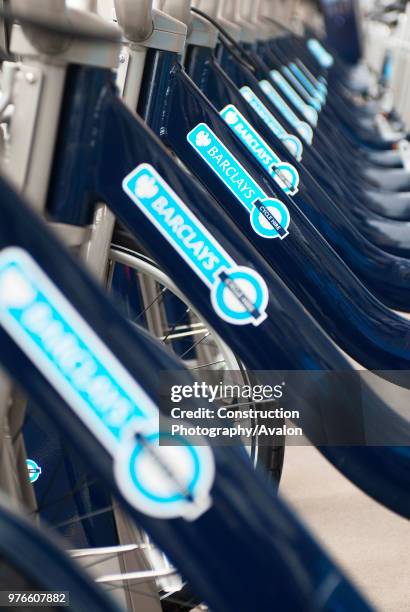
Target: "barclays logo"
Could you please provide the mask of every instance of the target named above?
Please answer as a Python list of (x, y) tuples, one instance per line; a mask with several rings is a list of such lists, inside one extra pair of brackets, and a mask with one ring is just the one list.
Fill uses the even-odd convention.
[(220, 114), (226, 123), (258, 161), (262, 167), (264, 167), (283, 191), (288, 194), (293, 195), (298, 192), (299, 178), (299, 174), (294, 166), (286, 162), (282, 162), (278, 156), (260, 135), (234, 105), (230, 104), (220, 111)]
[[(209, 289), (211, 303), (216, 313), (224, 320), (235, 325), (260, 325), (266, 318), (266, 309), (268, 301), (268, 290), (265, 282), (259, 274), (250, 268), (238, 265), (222, 246), (150, 164), (141, 164), (124, 179), (123, 188), (130, 198), (171, 245), (178, 256), (182, 258)], [(208, 148), (212, 142), (206, 130), (200, 130), (194, 135), (197, 148)], [(250, 189), (246, 183), (242, 183), (241, 188), (243, 193)], [(242, 179), (233, 172), (231, 179), (238, 182)]]
[(289, 234), (288, 229), (290, 222), (290, 215), (286, 206), (278, 199), (268, 197), (262, 189), (210, 128), (204, 123), (200, 123), (187, 135), (187, 139), (190, 144), (219, 179), (230, 191), (248, 212), (251, 226), (256, 233), (263, 238), (272, 239), (278, 238), (282, 240)]
[[(22, 248), (7, 248), (0, 252), (0, 325), (64, 402), (74, 415), (103, 446), (112, 458), (114, 474), (118, 488), (131, 505), (141, 512), (159, 518), (183, 517), (187, 520), (194, 520), (208, 509), (212, 503), (210, 494), (215, 472), (213, 454), (208, 445), (192, 447), (184, 436), (174, 440), (175, 446), (159, 447), (158, 441), (162, 433), (158, 430), (159, 414), (156, 405), (30, 255)], [(30, 480), (35, 483), (41, 473), (41, 468), (31, 459), (27, 463)], [(155, 185), (147, 180), (144, 184), (145, 193), (153, 193)]]
[(30, 483), (33, 483), (37, 481), (42, 473), (42, 469), (37, 463), (37, 462), (31, 459), (27, 459), (26, 462), (29, 478)]
[(276, 137), (281, 141), (295, 159), (299, 161), (302, 159), (303, 151), (303, 146), (301, 141), (297, 136), (288, 133), (282, 125), (250, 87), (244, 86), (239, 90), (242, 96), (265, 123)]

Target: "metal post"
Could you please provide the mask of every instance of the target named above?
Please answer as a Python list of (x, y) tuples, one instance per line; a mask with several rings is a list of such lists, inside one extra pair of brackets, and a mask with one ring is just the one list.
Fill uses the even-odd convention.
[(161, 0), (158, 4), (158, 8), (169, 15), (180, 21), (189, 27), (191, 19), (190, 6), (191, 8), (191, 0)]
[(141, 42), (145, 40), (149, 37), (153, 30), (152, 15), (152, 0), (114, 0), (114, 4), (117, 18), (119, 24), (122, 28), (127, 39), (134, 42)]

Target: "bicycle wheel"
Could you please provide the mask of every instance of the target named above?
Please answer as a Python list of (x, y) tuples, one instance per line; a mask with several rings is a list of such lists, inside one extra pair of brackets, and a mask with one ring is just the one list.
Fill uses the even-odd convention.
[[(242, 362), (229, 348), (209, 325), (201, 319), (187, 299), (178, 289), (168, 276), (161, 271), (152, 259), (131, 248), (117, 244), (112, 247), (110, 255), (111, 267), (109, 284), (111, 285), (115, 277), (115, 266), (124, 266), (130, 281), (129, 272), (132, 271), (137, 277), (137, 282), (128, 284), (125, 293), (132, 291), (139, 291), (138, 302), (138, 314), (133, 316), (130, 305), (124, 303), (125, 314), (136, 323), (145, 325), (150, 332), (175, 352), (182, 348), (182, 352), (178, 354), (186, 363), (187, 368), (194, 372), (203, 369), (217, 369), (220, 373), (225, 370), (237, 372), (237, 380), (244, 385), (251, 385), (256, 382), (254, 374), (247, 369)], [(246, 447), (255, 466), (265, 469), (273, 481), (279, 483), (284, 459), (284, 444), (282, 439), (272, 437), (268, 444), (260, 444), (258, 438), (253, 438), (251, 445)], [(173, 320), (169, 320), (169, 310), (166, 303), (170, 297), (177, 299), (181, 306)], [(259, 401), (248, 402), (251, 407), (256, 407)], [(121, 296), (122, 290), (117, 288), (117, 296)], [(182, 339), (189, 341), (187, 346), (186, 342), (181, 344)]]
[[(9, 466), (9, 471), (14, 470), (21, 489), (26, 491), (21, 500), (29, 509), (34, 520), (46, 522), (64, 537), (73, 557), (106, 589), (114, 593), (126, 610), (162, 610), (168, 610), (170, 605), (186, 610), (198, 603), (189, 593), (182, 579), (157, 547), (128, 518), (116, 504), (85, 463), (61, 436), (57, 429), (37, 406), (30, 401), (26, 411), (18, 393), (12, 392), (14, 404), (10, 412), (10, 436), (13, 441), (14, 461)], [(222, 373), (226, 370), (235, 371), (243, 384), (250, 383), (252, 375), (213, 331), (196, 314), (184, 298), (153, 262), (143, 255), (118, 247), (112, 249), (109, 286), (118, 274), (134, 281), (132, 285), (127, 285), (120, 300), (118, 291), (117, 299), (137, 323), (142, 324), (173, 351), (182, 356), (186, 366), (192, 370), (212, 369)], [(269, 446), (261, 446), (256, 442), (247, 448), (255, 465), (265, 465), (272, 479), (279, 479), (284, 449), (276, 443)], [(36, 459), (44, 474), (32, 485), (27, 483), (27, 468), (25, 462), (26, 456)]]
[[(256, 382), (254, 374), (246, 369), (241, 361), (220, 338), (198, 315), (187, 299), (150, 258), (128, 246), (116, 244), (111, 248), (109, 285), (115, 288), (117, 297), (122, 301), (122, 307), (126, 316), (138, 324), (146, 326), (149, 331), (183, 359), (188, 369), (194, 372), (212, 369), (223, 375), (224, 370), (235, 371), (238, 384), (251, 385)], [(251, 444), (246, 446), (255, 467), (263, 468), (272, 482), (279, 483), (283, 465), (284, 453), (284, 445), (282, 440), (272, 438), (269, 444), (259, 444), (258, 438), (252, 438)], [(163, 612), (182, 612), (182, 610), (207, 610), (207, 607), (196, 607), (199, 603), (186, 585), (178, 590), (172, 587), (172, 582), (170, 588), (164, 587), (160, 592)], [(257, 402), (251, 402), (249, 406), (256, 407)], [(231, 406), (236, 403), (233, 398)], [(170, 309), (170, 303), (175, 307)], [(120, 273), (116, 270), (120, 266)]]
[[(0, 592), (8, 591), (10, 595), (3, 594), (1, 605), (10, 610), (15, 603), (22, 612), (34, 609), (32, 604), (42, 603), (41, 608), (51, 612), (69, 608), (78, 612), (119, 612), (117, 605), (82, 572), (74, 564), (53, 540), (20, 515), (13, 501), (0, 494)], [(18, 602), (16, 593), (24, 591), (23, 595)]]

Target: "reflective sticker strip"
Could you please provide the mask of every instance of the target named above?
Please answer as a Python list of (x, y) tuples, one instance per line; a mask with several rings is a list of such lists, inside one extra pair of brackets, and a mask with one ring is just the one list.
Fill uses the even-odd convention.
[(329, 53), (317, 39), (312, 39), (307, 40), (307, 46), (309, 50), (321, 66), (325, 68), (330, 68), (334, 64), (334, 60), (333, 56)]
[(319, 100), (322, 105), (323, 105), (326, 99), (325, 93), (322, 89), (316, 88), (313, 84), (294, 62), (289, 64), (289, 68), (295, 76), (305, 88), (307, 92)]
[(312, 107), (305, 103), (296, 91), (289, 84), (280, 72), (276, 70), (270, 71), (270, 75), (273, 80), (287, 97), (309, 122), (313, 126), (317, 126), (318, 116), (317, 111)]
[(313, 130), (309, 124), (300, 120), (274, 88), (270, 82), (264, 79), (259, 82), (261, 88), (277, 109), (290, 123), (308, 144), (311, 144), (313, 139)]
[(321, 112), (322, 104), (320, 100), (318, 95), (316, 98), (309, 94), (309, 93), (296, 77), (287, 66), (282, 66), (281, 69), (283, 73), (286, 77), (294, 86), (300, 92), (301, 96), (305, 96), (308, 100), (308, 102), (317, 112)]
[(234, 133), (239, 137), (241, 141), (267, 171), (274, 179), (285, 193), (293, 195), (298, 192), (299, 175), (295, 167), (288, 163), (282, 161), (260, 135), (234, 105), (230, 104), (220, 111), (221, 116)]
[(0, 315), (2, 324), (17, 343), (31, 359), (57, 391), (65, 397), (70, 405), (110, 452), (115, 452), (123, 431), (134, 418), (151, 418), (158, 413), (151, 400), (133, 380), (114, 356), (28, 254), (18, 248), (7, 248), (0, 253)]
[[(37, 369), (114, 459), (114, 471), (119, 488), (133, 506), (143, 513), (162, 518), (180, 516), (191, 518), (209, 507), (209, 490), (214, 477), (213, 456), (208, 446), (193, 450), (197, 474), (194, 485), (186, 482), (186, 472), (179, 473), (177, 463), (174, 473), (166, 466), (161, 470), (161, 459), (157, 447), (159, 414), (156, 406), (150, 398), (28, 253), (21, 248), (9, 247), (0, 252), (0, 324)], [(153, 455), (154, 459), (158, 480), (149, 485), (146, 480), (150, 475), (142, 473), (142, 468)], [(177, 480), (185, 490), (190, 485), (190, 500), (182, 496), (180, 490), (175, 491), (175, 500), (169, 501), (169, 490), (176, 487)], [(155, 487), (156, 500), (152, 499), (151, 487)], [(187, 441), (180, 439), (184, 454)], [(139, 460), (134, 459), (135, 453), (139, 453)]]
[(42, 469), (37, 463), (37, 462), (31, 459), (26, 459), (26, 464), (30, 483), (34, 483), (38, 480), (42, 473)]
[(142, 163), (123, 180), (123, 188), (130, 198), (191, 268), (210, 289), (212, 306), (221, 318), (235, 325), (244, 325), (249, 324), (258, 325), (266, 319), (266, 309), (268, 301), (268, 290), (265, 282), (259, 274), (250, 268), (237, 265), (225, 250), (151, 165)]
[(257, 234), (265, 238), (277, 238), (284, 239), (288, 234), (287, 228), (290, 222), (290, 217), (288, 209), (281, 201), (274, 198), (268, 198), (265, 193), (216, 135), (205, 123), (199, 123), (187, 136), (188, 142), (218, 177), (221, 181), (234, 195), (242, 205), (250, 214), (251, 226)]
[(212, 287), (218, 274), (219, 267), (228, 268), (234, 266), (234, 261), (215, 239), (157, 173), (151, 165), (143, 164), (125, 178), (123, 185), (127, 193), (134, 201), (138, 200), (139, 207), (154, 224), (157, 228), (178, 251), (184, 259), (208, 287)]
[(302, 61), (298, 58), (296, 58), (295, 61), (297, 65), (302, 71), (309, 80), (321, 91), (326, 95), (328, 91), (327, 86), (327, 82), (325, 77), (321, 75), (315, 77)]
[(242, 95), (259, 116), (267, 125), (275, 135), (298, 161), (302, 160), (303, 150), (303, 145), (299, 138), (286, 132), (282, 125), (276, 119), (250, 87), (244, 85), (240, 90)]

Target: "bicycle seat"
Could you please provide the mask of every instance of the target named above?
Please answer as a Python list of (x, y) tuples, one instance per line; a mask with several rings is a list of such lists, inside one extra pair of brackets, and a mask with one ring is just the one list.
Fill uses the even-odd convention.
[(365, 150), (364, 153), (365, 156), (369, 161), (377, 166), (393, 168), (403, 168), (402, 158), (400, 152), (396, 150), (378, 150), (380, 151)]
[(380, 215), (391, 219), (404, 220), (410, 220), (410, 192), (404, 192), (390, 193), (378, 190), (368, 189), (363, 192), (366, 204), (369, 208)]
[(371, 185), (377, 189), (394, 192), (410, 191), (410, 173), (403, 169), (386, 169), (376, 168), (369, 166), (362, 169), (361, 173), (369, 185)]

